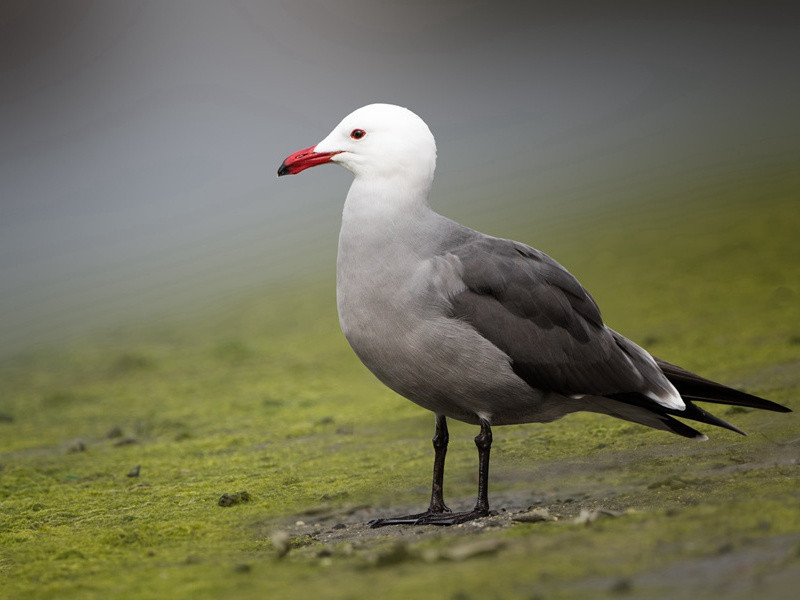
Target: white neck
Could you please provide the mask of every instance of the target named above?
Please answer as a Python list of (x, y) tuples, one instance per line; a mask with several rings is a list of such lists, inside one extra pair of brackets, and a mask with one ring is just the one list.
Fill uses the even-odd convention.
[(352, 227), (357, 228), (359, 236), (369, 236), (372, 231), (379, 235), (387, 235), (386, 227), (391, 228), (422, 218), (431, 211), (428, 205), (428, 199), (432, 178), (422, 178), (409, 182), (408, 177), (389, 179), (385, 178), (375, 179), (356, 177), (349, 190), (343, 209), (342, 230)]

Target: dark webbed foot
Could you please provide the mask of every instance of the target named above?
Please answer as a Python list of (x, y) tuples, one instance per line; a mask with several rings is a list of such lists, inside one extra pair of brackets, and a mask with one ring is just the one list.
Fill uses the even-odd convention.
[(428, 516), (424, 516), (417, 520), (416, 525), (430, 525), (449, 526), (467, 522), (490, 515), (489, 509), (480, 509), (476, 508), (470, 511), (454, 513), (446, 513), (432, 514)]
[(369, 522), (370, 527), (374, 528), (391, 525), (414, 525), (421, 524), (426, 519), (433, 518), (439, 516), (446, 516), (450, 514), (450, 510), (445, 507), (445, 512), (441, 510), (435, 511), (430, 509), (424, 512), (410, 515), (375, 519)]
[(433, 511), (429, 510), (425, 512), (411, 515), (376, 519), (369, 522), (370, 527), (374, 528), (391, 525), (431, 525), (448, 526), (463, 523), (490, 515), (489, 509), (480, 509), (476, 507), (474, 510), (454, 513), (448, 511)]

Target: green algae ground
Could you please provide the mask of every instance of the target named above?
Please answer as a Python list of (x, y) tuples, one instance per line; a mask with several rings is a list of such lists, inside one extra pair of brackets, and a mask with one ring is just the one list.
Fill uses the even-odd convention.
[[(0, 366), (0, 593), (3, 598), (367, 598), (577, 598), (631, 595), (635, 597), (781, 597), (800, 586), (799, 417), (720, 406), (714, 410), (752, 435), (746, 437), (704, 426), (711, 440), (703, 444), (597, 415), (575, 415), (553, 424), (496, 428), (489, 498), (500, 514), (474, 526), (369, 530), (362, 524), (371, 517), (426, 505), (431, 464), (432, 416), (380, 386), (357, 361), (338, 330), (332, 279), (274, 288), (204, 317), (126, 327), (70, 346), (6, 359)], [(800, 410), (800, 203), (791, 186), (778, 186), (742, 201), (618, 212), (542, 234), (534, 229), (501, 232), (541, 247), (564, 263), (596, 297), (608, 323), (665, 359)], [(475, 486), (474, 428), (453, 423), (446, 479), (446, 498), (453, 509), (471, 505)], [(531, 506), (546, 508), (556, 520), (517, 524), (510, 516)], [(602, 507), (618, 515), (579, 525), (576, 518)], [(219, 497), (247, 490), (250, 500), (221, 508)]]

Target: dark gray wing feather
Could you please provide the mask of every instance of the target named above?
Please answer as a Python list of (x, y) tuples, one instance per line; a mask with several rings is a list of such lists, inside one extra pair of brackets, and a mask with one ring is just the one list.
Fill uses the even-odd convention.
[[(485, 236), (463, 240), (448, 252), (459, 259), (463, 270), (461, 277), (465, 288), (451, 296), (452, 316), (464, 320), (509, 356), (514, 372), (533, 388), (569, 396), (584, 395), (596, 397), (585, 409), (633, 421), (688, 437), (701, 437), (700, 433), (672, 417), (677, 416), (743, 433), (738, 428), (695, 405), (692, 400), (744, 406), (783, 412), (791, 410), (786, 407), (706, 379), (670, 363), (651, 356), (634, 343), (604, 325), (597, 304), (572, 275), (546, 254), (517, 242)], [(677, 394), (683, 397), (684, 408), (676, 408), (658, 400)]]
[(649, 392), (654, 384), (657, 390), (663, 376), (652, 361), (645, 359), (633, 343), (605, 327), (595, 301), (569, 272), (547, 255), (535, 249), (516, 242), (486, 236), (468, 241), (448, 251), (459, 259), (463, 268), (462, 279), (466, 289), (451, 296), (452, 316), (467, 322), (510, 357), (513, 370), (532, 387), (565, 395), (605, 395), (623, 392)]

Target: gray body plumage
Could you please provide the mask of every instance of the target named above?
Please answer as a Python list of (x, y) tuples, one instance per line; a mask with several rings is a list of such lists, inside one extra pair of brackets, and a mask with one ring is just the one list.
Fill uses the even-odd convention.
[(574, 411), (587, 409), (657, 425), (647, 412), (601, 396), (623, 391), (662, 396), (674, 389), (645, 351), (603, 325), (596, 303), (572, 276), (549, 256), (517, 242), (490, 237), (460, 225), (421, 205), (409, 210), (390, 211), (383, 205), (369, 215), (369, 228), (363, 226), (366, 214), (351, 206), (349, 197), (343, 215), (337, 267), (337, 294), (339, 317), (343, 332), (359, 358), (386, 386), (427, 409), (475, 425), (482, 418), (494, 425), (551, 421)]

